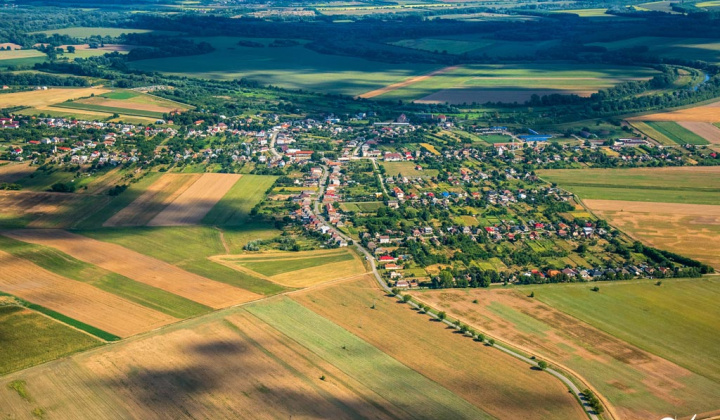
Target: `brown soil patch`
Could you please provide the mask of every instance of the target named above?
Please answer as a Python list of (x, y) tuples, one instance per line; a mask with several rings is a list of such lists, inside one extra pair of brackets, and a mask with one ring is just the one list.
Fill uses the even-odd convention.
[(111, 91), (101, 87), (90, 87), (88, 88), (50, 88), (46, 90), (36, 90), (24, 92), (19, 92), (0, 95), (0, 108), (7, 108), (16, 106), (39, 107), (65, 102), (72, 99), (87, 97), (93, 94), (98, 95)]
[(481, 345), (471, 339), (452, 332), (446, 326), (429, 320), (429, 316), (416, 313), (407, 306), (385, 296), (378, 290), (373, 276), (366, 276), (361, 280), (335, 284), (293, 294), (293, 298), (315, 312), (338, 324), (408, 366), (498, 418), (527, 419), (577, 419), (586, 418), (582, 410), (562, 383), (549, 375), (542, 375), (525, 364), (495, 349)]
[(30, 262), (0, 251), (0, 290), (45, 307), (118, 336), (125, 337), (150, 330), (177, 321), (175, 318), (123, 299), (84, 283), (71, 280), (48, 271)]
[[(688, 404), (683, 398), (692, 394), (680, 380), (693, 374), (680, 366), (646, 352), (525, 295), (522, 291), (502, 289), (488, 290), (469, 290), (445, 290), (415, 294), (418, 298), (470, 324), (510, 343), (553, 364), (559, 365), (579, 376), (578, 371), (606, 397), (624, 395), (611, 400), (621, 418), (659, 418), (666, 413), (648, 411), (648, 407), (640, 407), (642, 400), (629, 398), (633, 394), (638, 394), (637, 398), (645, 398), (639, 393), (647, 391), (657, 398), (679, 405)], [(533, 321), (520, 322), (499, 312), (497, 308), (508, 308)]]
[(136, 199), (126, 207), (105, 222), (103, 226), (113, 227), (126, 226), (143, 226), (164, 209), (195, 182), (200, 178), (201, 174), (165, 174), (152, 184)]
[(18, 44), (12, 43), (6, 42), (8, 43), (0, 43), (0, 48), (6, 49), (4, 48), (10, 47), (14, 50), (22, 49), (22, 46)]
[(394, 419), (406, 417), (405, 413), (395, 407), (392, 403), (263, 322), (243, 310), (224, 317), (170, 327), (161, 333), (130, 340), (10, 375), (6, 378), (8, 382), (17, 379), (25, 380), (28, 391), (35, 401), (31, 406), (6, 386), (0, 387), (0, 414), (4, 418), (31, 418), (30, 411), (34, 406), (43, 407), (49, 418), (83, 419), (96, 418), (120, 418), (289, 419)]
[(720, 144), (720, 129), (714, 125), (710, 123), (702, 122), (693, 122), (683, 121), (678, 123), (679, 125), (698, 135), (713, 144)]
[(8, 163), (0, 165), (0, 183), (13, 183), (34, 172), (36, 169), (35, 167), (31, 167), (29, 161), (24, 163)]
[(689, 256), (714, 267), (720, 270), (720, 206), (706, 205), (641, 202), (606, 200), (584, 200), (585, 204), (598, 215), (634, 238), (655, 247)]
[(257, 299), (260, 295), (222, 283), (214, 281), (186, 271), (162, 261), (141, 254), (118, 245), (99, 241), (83, 236), (60, 230), (16, 230), (2, 233), (5, 235), (19, 240), (56, 248), (76, 258), (143, 283), (156, 287), (177, 295), (214, 308), (221, 308)]
[(556, 94), (569, 95), (577, 95), (583, 97), (588, 97), (598, 90), (591, 90), (535, 89), (493, 89), (479, 87), (475, 88), (462, 88), (444, 89), (433, 93), (413, 102), (430, 104), (445, 103), (455, 104), (474, 103), (483, 104), (489, 102), (495, 102), (512, 103), (514, 102), (523, 103), (531, 99), (533, 95), (543, 96)]
[(204, 217), (212, 208), (228, 191), (242, 175), (227, 174), (207, 173), (200, 178), (161, 212), (148, 223), (149, 226), (174, 226), (195, 225), (200, 223)]
[[(125, 52), (131, 50), (137, 47), (131, 45), (115, 44), (106, 44), (102, 47), (95, 48), (95, 50), (102, 51), (113, 52), (117, 51), (118, 52)], [(90, 44), (73, 44), (77, 51), (84, 50), (90, 50)], [(66, 49), (68, 45), (61, 45), (60, 48)], [(68, 54), (67, 56), (72, 57), (72, 54)]]
[(704, 122), (711, 123), (720, 122), (720, 102), (716, 102), (711, 104), (697, 107), (666, 112), (628, 118), (629, 121), (664, 121), (687, 122)]
[(414, 84), (438, 75), (456, 70), (459, 66), (450, 66), (442, 69), (436, 70), (425, 75), (420, 76), (412, 77), (401, 82), (395, 83), (388, 86), (365, 93), (358, 96), (358, 97), (363, 98), (371, 98)]

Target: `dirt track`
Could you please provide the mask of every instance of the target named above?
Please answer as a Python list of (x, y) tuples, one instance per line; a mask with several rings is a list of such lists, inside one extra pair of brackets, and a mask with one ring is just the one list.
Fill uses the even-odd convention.
[(228, 191), (242, 175), (228, 174), (206, 173), (186, 190), (181, 194), (161, 212), (148, 223), (148, 226), (176, 226), (195, 225), (200, 223), (204, 217), (212, 208)]
[(177, 321), (175, 318), (121, 298), (87, 284), (65, 278), (42, 268), (28, 261), (0, 251), (0, 290), (14, 295), (80, 321), (121, 337), (125, 337), (150, 330)]
[(56, 248), (76, 258), (130, 278), (214, 308), (221, 308), (252, 300), (261, 297), (254, 293), (196, 275), (164, 262), (144, 255), (118, 245), (99, 241), (83, 236), (60, 230), (16, 230), (2, 233), (7, 236), (19, 240)]
[(358, 96), (358, 97), (363, 98), (372, 98), (389, 92), (395, 90), (420, 82), (434, 76), (449, 72), (454, 70), (458, 68), (458, 66), (450, 66), (432, 72), (425, 75), (418, 76), (407, 79), (401, 82), (395, 83), (382, 88), (367, 92)]

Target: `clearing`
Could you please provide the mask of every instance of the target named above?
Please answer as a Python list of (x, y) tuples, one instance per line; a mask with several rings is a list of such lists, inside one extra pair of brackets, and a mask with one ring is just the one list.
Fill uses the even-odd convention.
[(212, 173), (204, 174), (148, 223), (148, 226), (182, 226), (199, 224), (210, 210), (214, 207), (241, 177), (241, 175)]

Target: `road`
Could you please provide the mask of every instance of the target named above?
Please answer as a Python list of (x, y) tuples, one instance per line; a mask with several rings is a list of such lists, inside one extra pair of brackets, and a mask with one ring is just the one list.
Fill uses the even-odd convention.
[(282, 157), (280, 153), (276, 150), (275, 146), (277, 135), (278, 137), (278, 133), (277, 131), (273, 131), (270, 135), (270, 139), (269, 146), (270, 151), (273, 155), (275, 159), (273, 160), (277, 160)]
[[(327, 222), (325, 218), (321, 215), (320, 203), (325, 190), (327, 179), (329, 175), (329, 170), (327, 166), (321, 165), (323, 173), (319, 181), (318, 194), (313, 206), (314, 210), (314, 215), (324, 224), (328, 226), (330, 230), (349, 243), (352, 239)], [(551, 368), (547, 368), (544, 370), (564, 383), (582, 404), (583, 408), (591, 420), (600, 420), (593, 410), (587, 403), (579, 388), (564, 374)], [(377, 282), (382, 290), (387, 293), (392, 293), (390, 288), (378, 271), (374, 256), (357, 241), (353, 241), (355, 247), (360, 253), (364, 255), (371, 267), (372, 272)], [(499, 344), (494, 344), (493, 347), (534, 367), (538, 367), (538, 363), (535, 361)], [(441, 320), (436, 314), (430, 311), (426, 311), (427, 315), (453, 328), (459, 328), (454, 324), (446, 319)], [(408, 304), (415, 309), (420, 310), (420, 305), (413, 301), (409, 301)], [(401, 295), (397, 295), (397, 299), (401, 299)], [(374, 158), (372, 163), (376, 165)]]
[(384, 194), (385, 194), (386, 197), (389, 197), (389, 194), (382, 176), (382, 174), (379, 169), (378, 165), (375, 158), (370, 158), (373, 164), (374, 168), (374, 169), (377, 173), (377, 176)]

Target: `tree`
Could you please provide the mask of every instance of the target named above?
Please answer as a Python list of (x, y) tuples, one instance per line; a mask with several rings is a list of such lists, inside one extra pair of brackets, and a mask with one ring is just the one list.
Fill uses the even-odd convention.
[(442, 311), (437, 314), (438, 319), (442, 321), (446, 319), (446, 313), (443, 311)]
[(406, 295), (403, 295), (402, 299), (405, 303), (409, 302), (412, 298), (410, 295), (404, 294)]
[(490, 339), (489, 338), (488, 343), (490, 346), (494, 346), (495, 342), (495, 340), (494, 339)]
[(538, 368), (541, 368), (539, 369), (544, 370), (548, 368), (548, 363), (544, 361), (540, 361), (536, 364), (538, 364)]
[(533, 290), (528, 297), (533, 298), (535, 297), (534, 292)]
[(67, 52), (70, 53), (75, 53), (76, 51), (76, 47), (71, 45), (69, 46), (67, 46)]

